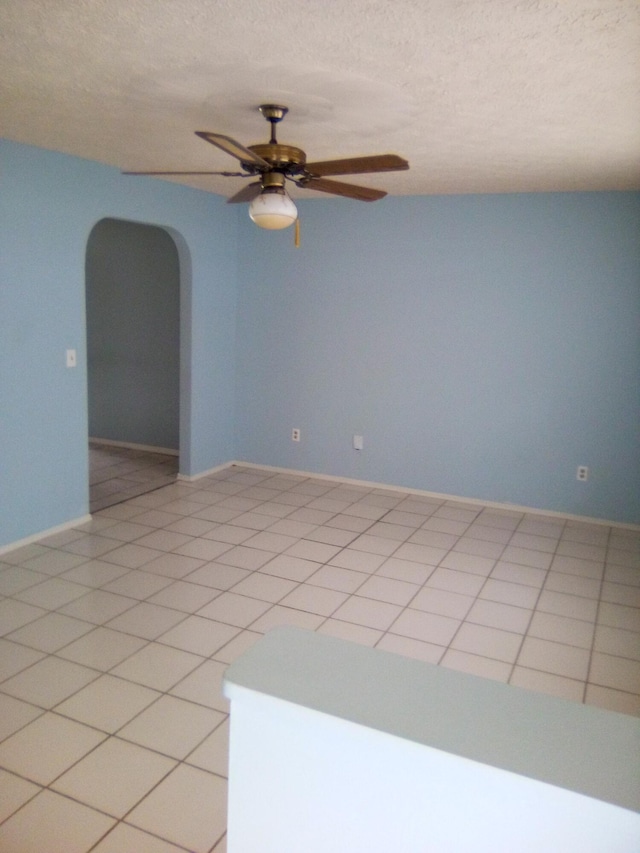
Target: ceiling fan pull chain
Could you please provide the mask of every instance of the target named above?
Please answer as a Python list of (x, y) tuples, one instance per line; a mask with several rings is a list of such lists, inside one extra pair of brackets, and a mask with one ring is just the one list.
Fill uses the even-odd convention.
[(300, 216), (298, 215), (295, 222), (294, 240), (294, 244), (296, 248), (300, 248)]

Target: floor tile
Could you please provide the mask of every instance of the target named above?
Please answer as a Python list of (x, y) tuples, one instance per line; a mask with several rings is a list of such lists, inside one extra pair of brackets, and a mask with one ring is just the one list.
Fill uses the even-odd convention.
[(160, 550), (145, 548), (134, 543), (129, 543), (112, 550), (103, 556), (104, 561), (132, 569), (138, 568), (163, 554)]
[(167, 631), (158, 638), (159, 643), (197, 655), (208, 657), (225, 645), (239, 632), (239, 628), (226, 624), (221, 624), (198, 615), (192, 615), (187, 617), (177, 625)]
[(488, 541), (485, 539), (474, 539), (471, 535), (467, 535), (460, 538), (453, 548), (451, 553), (462, 553), (481, 557), (495, 561), (500, 557), (504, 549), (504, 544)]
[(149, 640), (155, 639), (185, 619), (185, 614), (181, 611), (142, 602), (106, 623), (107, 627)]
[(466, 617), (467, 622), (479, 625), (483, 625), (521, 634), (526, 632), (532, 617), (532, 610), (501, 603), (484, 600), (478, 600), (469, 611)]
[(155, 788), (127, 817), (127, 822), (156, 834), (173, 843), (181, 845), (194, 853), (207, 853), (224, 834), (226, 827), (226, 781), (220, 777), (187, 765), (179, 765), (168, 777)]
[(518, 607), (522, 607), (528, 609), (534, 608), (540, 597), (540, 593), (537, 588), (523, 585), (489, 578), (483, 586), (478, 597), (483, 600), (493, 601)]
[(426, 583), (426, 586), (445, 590), (468, 596), (476, 597), (482, 588), (485, 581), (483, 576), (446, 568), (438, 568), (433, 571)]
[(443, 666), (470, 674), (506, 683), (511, 675), (511, 665), (505, 662), (450, 648), (445, 653), (440, 662)]
[(207, 660), (200, 667), (187, 676), (170, 691), (172, 695), (225, 713), (229, 713), (229, 703), (222, 693), (222, 681), (227, 665), (219, 661)]
[(198, 611), (198, 616), (222, 622), (226, 624), (241, 627), (245, 627), (270, 608), (270, 602), (260, 601), (255, 598), (238, 594), (234, 592), (223, 592), (211, 602)]
[[(197, 559), (195, 554), (187, 557), (184, 553), (186, 546), (182, 553), (168, 553), (145, 564), (144, 571), (151, 574), (158, 575), (164, 578), (181, 579), (204, 565), (207, 559), (203, 556)], [(207, 549), (211, 551), (211, 559), (225, 551), (226, 547), (220, 543), (208, 542), (215, 547)], [(206, 542), (208, 540), (197, 540)]]
[(98, 627), (89, 633), (66, 646), (58, 652), (58, 657), (105, 672), (109, 670), (136, 652), (147, 643), (144, 639), (126, 634), (108, 628)]
[(261, 567), (276, 555), (271, 552), (264, 551), (240, 545), (232, 548), (224, 553), (218, 560), (222, 564), (253, 571)]
[(307, 580), (313, 574), (318, 571), (318, 563), (313, 561), (282, 554), (277, 556), (261, 567), (260, 572), (293, 581), (300, 582)]
[(13, 567), (8, 565), (0, 570), (0, 596), (12, 596), (37, 584), (49, 580), (49, 576), (43, 573), (32, 571), (18, 567)]
[(93, 630), (94, 626), (90, 623), (57, 613), (49, 613), (35, 621), (7, 635), (5, 639), (22, 644), (43, 652), (53, 653), (74, 640)]
[(333, 613), (333, 618), (381, 630), (387, 630), (402, 611), (401, 606), (353, 595)]
[(608, 710), (636, 716), (640, 716), (640, 694), (630, 693), (592, 684), (588, 684), (586, 690), (585, 703)]
[(376, 574), (390, 578), (420, 585), (424, 584), (434, 573), (436, 567), (430, 566), (424, 566), (418, 563), (406, 560), (402, 560), (395, 557), (391, 557), (382, 563), (382, 565), (376, 570)]
[(229, 737), (229, 718), (227, 718), (185, 759), (186, 763), (216, 774), (228, 779)]
[(603, 653), (640, 661), (640, 633), (638, 632), (615, 628), (603, 625), (599, 625), (595, 631), (594, 650)]
[(52, 708), (100, 676), (99, 672), (84, 666), (50, 656), (43, 659), (2, 683), (1, 688), (3, 692), (43, 708)]
[(632, 693), (640, 694), (640, 661), (607, 654), (600, 652), (594, 652), (591, 661), (588, 677), (589, 682), (603, 687), (607, 687)]
[(460, 626), (460, 620), (437, 614), (428, 613), (407, 608), (401, 614), (395, 621), (390, 629), (390, 633), (396, 634), (440, 646), (448, 646)]
[(141, 571), (132, 571), (127, 574), (110, 582), (102, 587), (103, 590), (119, 595), (140, 600), (144, 600), (167, 586), (172, 582), (171, 578)]
[(281, 600), (282, 606), (288, 607), (324, 616), (331, 616), (348, 597), (347, 593), (337, 591), (307, 584), (300, 584)]
[(352, 593), (356, 591), (370, 576), (369, 574), (354, 571), (333, 566), (322, 566), (321, 568), (315, 569), (313, 574), (308, 578), (307, 583), (314, 586), (318, 586), (336, 590), (341, 592)]
[(566, 574), (577, 575), (581, 577), (599, 580), (603, 577), (604, 571), (604, 561), (598, 562), (567, 556), (555, 556), (551, 565), (551, 570), (555, 572), (562, 572)]
[(491, 573), (490, 577), (494, 579), (533, 587), (540, 589), (543, 585), (547, 576), (547, 571), (539, 568), (519, 565), (501, 560), (497, 562)]
[(84, 595), (87, 591), (86, 587), (57, 577), (48, 579), (13, 595), (17, 600), (50, 610), (54, 610)]
[(580, 576), (558, 572), (550, 571), (548, 574), (544, 584), (544, 590), (546, 590), (595, 599), (599, 596), (601, 585), (600, 580), (580, 577)]
[(331, 618), (327, 618), (316, 631), (321, 634), (331, 636), (353, 642), (370, 647), (374, 647), (383, 635), (383, 631), (364, 626), (338, 620)]
[(96, 847), (92, 848), (91, 853), (124, 853), (124, 851), (135, 851), (135, 853), (184, 853), (185, 847), (179, 847), (141, 830), (123, 823), (119, 823), (115, 827)]
[(523, 638), (521, 634), (482, 625), (471, 624), (466, 621), (460, 628), (451, 644), (451, 648), (506, 662), (511, 664), (515, 662), (521, 647)]
[(275, 603), (279, 601), (297, 586), (296, 582), (258, 572), (255, 573), (236, 584), (233, 588), (234, 593), (268, 602)]
[(43, 713), (42, 709), (5, 694), (0, 694), (0, 741), (1, 741), (18, 731)]
[(255, 644), (263, 635), (252, 631), (244, 630), (239, 633), (227, 643), (219, 649), (211, 656), (217, 660), (229, 664), (233, 662)]
[(614, 583), (606, 581), (602, 584), (601, 596), (601, 600), (606, 602), (626, 605), (640, 608), (640, 586), (633, 586)]
[(54, 713), (48, 712), (34, 720), (0, 744), (0, 765), (7, 770), (14, 772), (38, 784), (47, 785), (98, 745), (104, 739), (105, 735), (85, 725), (64, 718)]
[(12, 631), (16, 630), (34, 621), (48, 613), (46, 609), (21, 602), (13, 600), (6, 599), (0, 602), (0, 635), (4, 636)]
[(537, 611), (551, 613), (561, 616), (595, 622), (598, 605), (597, 600), (575, 595), (543, 589), (537, 602)]
[(70, 581), (76, 582), (89, 587), (95, 588), (100, 587), (109, 582), (128, 573), (130, 570), (125, 567), (97, 560), (91, 560), (63, 573), (60, 577)]
[(167, 691), (185, 676), (203, 662), (203, 657), (156, 642), (147, 645), (111, 670), (111, 674), (159, 691)]
[(373, 575), (366, 580), (358, 589), (358, 595), (361, 596), (404, 606), (410, 603), (420, 588), (417, 584), (413, 584), (379, 575)]
[(529, 636), (536, 637), (576, 646), (587, 649), (591, 649), (595, 627), (593, 622), (572, 619), (565, 616), (541, 612), (537, 612), (533, 616), (528, 632)]
[(554, 674), (517, 665), (514, 669), (509, 683), (516, 686), (574, 701), (581, 702), (584, 692), (584, 682)]
[(0, 851), (44, 851), (51, 853), (86, 853), (115, 823), (114, 819), (53, 792), (46, 790), (40, 793), (0, 826)]
[(386, 633), (378, 642), (376, 646), (379, 649), (401, 655), (405, 657), (413, 658), (434, 664), (438, 664), (442, 658), (446, 648), (444, 645), (440, 645), (390, 633)]
[(464, 619), (474, 602), (474, 597), (432, 587), (423, 587), (411, 601), (411, 608), (458, 619)]
[(100, 625), (130, 609), (138, 603), (135, 599), (97, 589), (95, 590), (86, 590), (85, 595), (58, 609), (60, 613), (94, 624)]
[(611, 627), (624, 629), (634, 631), (640, 630), (640, 611), (638, 608), (608, 603), (609, 602), (601, 602), (598, 611), (597, 619), (600, 624)]
[(194, 613), (220, 595), (220, 591), (205, 586), (190, 582), (176, 581), (146, 600), (148, 604), (156, 604), (189, 613)]
[(0, 823), (7, 819), (23, 805), (35, 796), (41, 790), (40, 786), (19, 777), (4, 770), (0, 769), (0, 789), (2, 793), (0, 800)]
[(73, 554), (51, 549), (45, 553), (27, 561), (23, 564), (26, 568), (49, 575), (57, 575), (87, 561), (87, 556)]
[(266, 612), (250, 625), (252, 630), (264, 633), (269, 630), (276, 627), (287, 625), (313, 630), (317, 629), (324, 620), (324, 617), (309, 613), (277, 605), (275, 605)]
[(537, 550), (530, 549), (507, 545), (502, 555), (501, 559), (505, 562), (547, 570), (550, 566), (553, 558), (551, 554)]
[(225, 718), (224, 713), (174, 696), (163, 696), (117, 732), (120, 738), (130, 741), (176, 759), (183, 759), (211, 733)]
[(158, 698), (160, 694), (156, 691), (107, 674), (101, 676), (95, 681), (56, 707), (56, 712), (108, 733), (114, 733), (145, 708)]
[(11, 642), (5, 639), (0, 639), (0, 682), (1, 682), (20, 672), (40, 660), (44, 658), (44, 653)]
[(381, 555), (377, 555), (351, 549), (343, 549), (329, 561), (329, 565), (337, 566), (341, 568), (370, 573), (374, 572), (384, 563), (386, 558)]
[(204, 565), (186, 577), (187, 581), (216, 589), (220, 591), (229, 589), (241, 580), (251, 574), (250, 570), (240, 568), (221, 564), (214, 561)]
[(517, 665), (579, 680), (586, 680), (589, 665), (589, 651), (581, 648), (534, 637), (526, 637), (517, 660)]

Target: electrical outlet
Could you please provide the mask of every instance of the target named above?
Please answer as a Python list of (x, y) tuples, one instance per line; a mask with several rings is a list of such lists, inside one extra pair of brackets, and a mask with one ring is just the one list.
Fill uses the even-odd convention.
[(577, 481), (587, 482), (589, 475), (589, 468), (586, 466), (578, 466), (577, 471)]
[(296, 442), (300, 442), (301, 438), (301, 433), (300, 429), (297, 428), (293, 428), (292, 431), (291, 437), (292, 441)]
[(363, 436), (355, 434), (353, 436), (353, 448), (356, 450), (363, 450)]

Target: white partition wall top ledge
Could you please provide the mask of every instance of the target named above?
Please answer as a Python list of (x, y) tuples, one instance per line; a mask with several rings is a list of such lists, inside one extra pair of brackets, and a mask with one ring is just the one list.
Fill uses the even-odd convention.
[(224, 692), (232, 700), (251, 690), (446, 752), (635, 811), (640, 811), (640, 719), (548, 696), (293, 627), (281, 627), (271, 631), (225, 671)]

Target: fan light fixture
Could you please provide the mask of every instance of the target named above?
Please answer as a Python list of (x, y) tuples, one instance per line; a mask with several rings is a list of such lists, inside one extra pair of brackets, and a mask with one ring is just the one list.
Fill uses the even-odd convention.
[(297, 220), (298, 214), (296, 206), (283, 188), (277, 187), (267, 187), (252, 201), (249, 207), (249, 215), (252, 221), (261, 228), (272, 230), (283, 229), (292, 225)]

